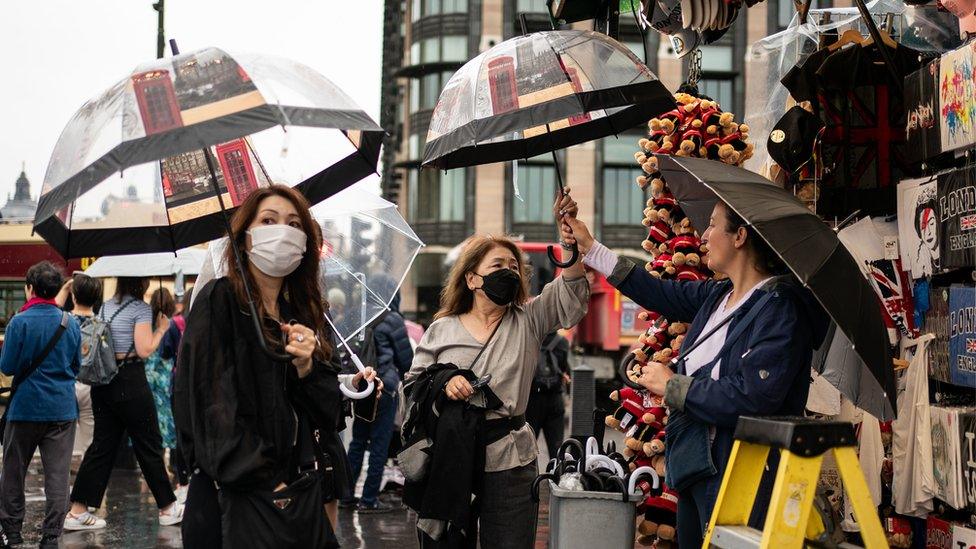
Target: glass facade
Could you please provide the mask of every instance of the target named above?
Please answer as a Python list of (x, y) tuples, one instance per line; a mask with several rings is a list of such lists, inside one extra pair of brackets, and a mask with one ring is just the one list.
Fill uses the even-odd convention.
[(466, 13), (468, 10), (468, 0), (412, 0), (411, 5), (411, 20), (416, 21), (423, 17), (435, 15), (454, 13)]
[(626, 134), (618, 138), (605, 138), (602, 143), (603, 151), (602, 186), (602, 205), (601, 212), (603, 225), (624, 225), (631, 226), (640, 225), (646, 200), (644, 192), (636, 184), (636, 177), (642, 173), (634, 159), (634, 154), (637, 150), (636, 142), (641, 136), (637, 134)]
[(465, 169), (458, 169), (446, 171), (431, 169), (411, 170), (409, 174), (411, 222), (459, 222), (465, 219), (465, 194), (466, 184)]

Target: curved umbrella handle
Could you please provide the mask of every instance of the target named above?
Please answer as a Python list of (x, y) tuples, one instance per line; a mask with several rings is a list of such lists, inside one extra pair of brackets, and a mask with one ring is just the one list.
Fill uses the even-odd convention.
[[(329, 315), (325, 313), (324, 317), (325, 319), (349, 354), (351, 359), (359, 372), (364, 373), (365, 367), (359, 358), (348, 345), (346, 341), (342, 339), (335, 325)], [(359, 400), (365, 398), (373, 393), (375, 385), (373, 381), (368, 381), (365, 389), (361, 391), (354, 391), (349, 389), (344, 385), (340, 383), (339, 388), (343, 395), (352, 400)]]
[(551, 473), (544, 473), (536, 477), (531, 485), (530, 489), (530, 493), (531, 497), (535, 502), (539, 502), (539, 485), (542, 481), (547, 479), (557, 481), (557, 477)]
[(646, 475), (651, 476), (653, 480), (652, 489), (657, 489), (660, 485), (660, 479), (656, 471), (651, 467), (647, 466), (637, 467), (630, 475), (628, 482), (628, 493), (637, 496), (642, 494), (642, 492), (635, 492), (638, 479)]
[(580, 255), (577, 244), (572, 244), (570, 259), (564, 262), (557, 259), (554, 253), (554, 246), (552, 245), (547, 246), (547, 253), (549, 261), (556, 266), (564, 269), (573, 266), (578, 260)]
[(624, 470), (620, 464), (606, 456), (600, 455), (589, 455), (586, 459), (586, 470), (594, 469), (598, 467), (606, 467), (615, 471), (617, 476), (624, 477), (625, 474)]
[(600, 449), (596, 438), (591, 436), (587, 439), (585, 449), (585, 453), (587, 456), (594, 455), (601, 455)]
[[(349, 389), (343, 384), (339, 384), (340, 391), (348, 398), (355, 400), (359, 400), (367, 397), (373, 393), (375, 383), (372, 381), (368, 381), (366, 388), (361, 391), (356, 392)], [(350, 353), (350, 357), (360, 373), (365, 372), (365, 368), (358, 356), (349, 349), (347, 344), (344, 343), (344, 345)]]
[(644, 390), (644, 387), (634, 382), (627, 376), (627, 372), (636, 360), (636, 354), (632, 351), (626, 355), (618, 367), (618, 376), (623, 384), (635, 390)]

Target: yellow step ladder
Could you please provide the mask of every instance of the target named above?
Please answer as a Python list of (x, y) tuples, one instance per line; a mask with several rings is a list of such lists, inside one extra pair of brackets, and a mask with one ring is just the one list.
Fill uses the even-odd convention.
[[(809, 540), (817, 540), (824, 531), (823, 523), (813, 504), (824, 454), (833, 451), (846, 494), (851, 502), (866, 549), (884, 548), (888, 546), (875, 505), (871, 499), (855, 448), (857, 441), (853, 425), (847, 422), (828, 422), (796, 417), (762, 418), (742, 417), (737, 424), (733, 449), (706, 533), (703, 548), (716, 547), (727, 549), (799, 549)], [(780, 459), (771, 498), (762, 532), (747, 526), (758, 490), (770, 448), (779, 449)]]

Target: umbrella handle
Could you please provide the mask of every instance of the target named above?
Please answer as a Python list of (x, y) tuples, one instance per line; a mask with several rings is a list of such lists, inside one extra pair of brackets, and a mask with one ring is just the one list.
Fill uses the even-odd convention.
[(644, 387), (634, 382), (627, 376), (627, 372), (637, 357), (634, 352), (630, 352), (623, 359), (618, 367), (618, 376), (623, 384), (635, 390), (644, 390)]
[(255, 332), (257, 336), (257, 341), (261, 351), (270, 359), (277, 362), (291, 362), (295, 357), (286, 353), (278, 353), (271, 349), (267, 342), (264, 332), (262, 328), (260, 319), (253, 301), (249, 298), (248, 303)]
[[(371, 395), (373, 392), (375, 384), (373, 381), (368, 381), (365, 389), (357, 392), (349, 389), (343, 384), (339, 384), (340, 391), (348, 398), (355, 400), (363, 399)], [(360, 373), (365, 372), (365, 367), (357, 355), (351, 351), (346, 343), (344, 341), (343, 344), (350, 353), (350, 357)]]
[[(349, 354), (352, 361), (360, 373), (365, 373), (365, 367), (358, 356), (349, 346), (347, 342), (341, 338), (338, 330), (329, 315), (325, 313), (324, 317), (325, 319)], [(339, 387), (341, 392), (349, 399), (358, 400), (365, 398), (373, 393), (375, 383), (368, 380), (366, 388), (361, 391), (354, 391), (349, 389), (344, 385), (340, 383)]]
[(554, 246), (550, 245), (547, 248), (547, 254), (551, 263), (560, 268), (566, 269), (574, 265), (578, 261), (579, 255), (578, 245), (573, 244), (570, 253), (570, 259), (564, 262), (557, 259), (554, 253)]

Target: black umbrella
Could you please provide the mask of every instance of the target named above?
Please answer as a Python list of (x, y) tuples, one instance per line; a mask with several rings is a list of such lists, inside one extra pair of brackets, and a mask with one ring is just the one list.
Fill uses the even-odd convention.
[(831, 229), (791, 194), (768, 180), (750, 171), (711, 160), (657, 155), (659, 169), (682, 209), (696, 227), (706, 227), (715, 202), (720, 199), (748, 223), (780, 257), (802, 284), (810, 290), (833, 320), (861, 361), (860, 368), (867, 369), (845, 377), (849, 382), (837, 387), (865, 410), (879, 418), (894, 418), (896, 395), (892, 357), (878, 299), (856, 262)]
[[(616, 134), (644, 123), (652, 117), (676, 108), (672, 95), (649, 69), (625, 46), (603, 34), (579, 30), (554, 30), (519, 36), (498, 44), (468, 62), (455, 73), (445, 86), (432, 113), (425, 148), (423, 166), (446, 169), (522, 159), (552, 152), (560, 191), (563, 185), (554, 150)], [(550, 259), (558, 265), (566, 266), (575, 262), (575, 257), (568, 263), (556, 262), (550, 246)]]

